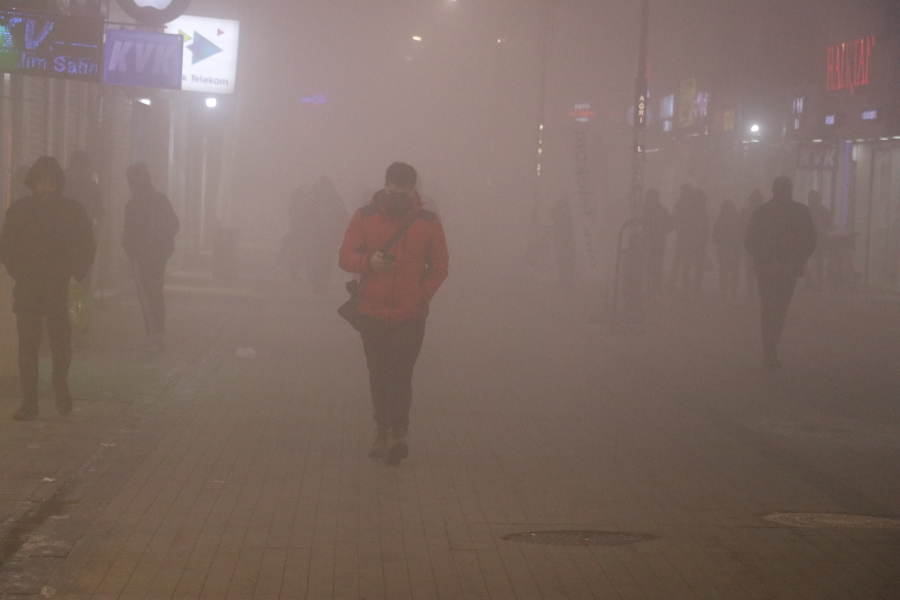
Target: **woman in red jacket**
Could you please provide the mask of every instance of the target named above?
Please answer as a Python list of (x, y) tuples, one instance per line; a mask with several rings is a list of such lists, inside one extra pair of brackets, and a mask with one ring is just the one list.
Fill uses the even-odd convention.
[[(421, 200), (416, 191), (417, 173), (412, 166), (397, 162), (387, 169), (385, 188), (374, 195), (370, 204), (356, 211), (349, 224), (340, 252), (340, 267), (346, 271), (361, 274), (359, 312), (365, 320), (362, 337), (370, 378), (370, 385), (378, 433), (369, 456), (384, 457), (388, 464), (396, 465), (408, 455), (407, 435), (412, 397), (412, 375), (423, 341), (430, 301), (447, 276), (449, 256), (442, 226), (436, 214), (423, 209)], [(382, 253), (381, 248), (402, 228), (406, 228), (392, 247)]]

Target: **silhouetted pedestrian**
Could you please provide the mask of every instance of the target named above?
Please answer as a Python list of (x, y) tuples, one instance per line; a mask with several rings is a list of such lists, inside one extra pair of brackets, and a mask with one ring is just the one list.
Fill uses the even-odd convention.
[(810, 211), (805, 205), (792, 200), (793, 184), (788, 177), (778, 177), (773, 184), (773, 198), (754, 212), (750, 221), (745, 242), (746, 249), (753, 259), (761, 303), (761, 325), (765, 367), (776, 369), (781, 366), (777, 352), (787, 313), (798, 279), (803, 275), (806, 263), (814, 251), (817, 242), (815, 227)]
[[(764, 198), (762, 193), (759, 189), (754, 189), (743, 208), (740, 210), (739, 217), (742, 236), (745, 238), (750, 221), (753, 214), (764, 202)], [(744, 251), (743, 269), (744, 270), (748, 297), (754, 298), (757, 293), (757, 288), (756, 275), (754, 271), (752, 258), (748, 252)]]
[(179, 230), (179, 221), (167, 196), (155, 189), (147, 166), (143, 162), (129, 166), (125, 177), (133, 195), (125, 207), (125, 219), (122, 243), (127, 256), (133, 261), (137, 293), (143, 312), (146, 333), (148, 337), (148, 349), (161, 351), (164, 347), (165, 318), (166, 314), (164, 288), (166, 265), (175, 248), (175, 237)]
[(727, 199), (722, 206), (713, 228), (713, 241), (716, 247), (720, 292), (723, 298), (736, 297), (737, 293), (741, 263), (743, 256), (743, 244), (744, 232), (742, 231), (738, 211), (733, 201)]
[(641, 235), (644, 257), (647, 288), (649, 296), (654, 299), (659, 296), (663, 283), (667, 236), (673, 230), (672, 218), (668, 210), (661, 204), (658, 189), (649, 189), (645, 194)]
[(825, 283), (825, 261), (826, 257), (825, 246), (825, 241), (833, 223), (831, 213), (823, 204), (821, 194), (817, 191), (813, 190), (808, 193), (808, 206), (816, 229), (817, 239), (817, 244), (810, 261), (810, 269), (808, 275), (808, 280), (811, 287), (818, 289)]
[[(394, 163), (387, 170), (385, 188), (374, 196), (371, 203), (355, 212), (347, 229), (340, 251), (340, 267), (346, 271), (361, 274), (358, 311), (362, 319), (361, 335), (369, 372), (370, 386), (378, 434), (369, 453), (373, 457), (384, 457), (387, 463), (395, 465), (408, 455), (407, 437), (412, 396), (412, 375), (423, 342), (430, 301), (447, 276), (449, 259), (443, 228), (437, 215), (423, 209), (416, 188), (417, 174), (414, 168), (405, 163)], [(380, 250), (399, 233), (399, 237), (387, 251)]]
[(563, 287), (570, 288), (576, 285), (576, 268), (577, 252), (573, 219), (570, 203), (567, 195), (563, 195), (560, 199), (550, 210), (550, 218), (552, 222), (554, 248), (556, 257), (558, 284)]
[(94, 260), (96, 246), (89, 218), (85, 210), (78, 202), (62, 197), (61, 193), (65, 186), (65, 176), (59, 163), (51, 157), (42, 157), (33, 164), (24, 182), (34, 195), (18, 199), (8, 209), (0, 237), (0, 259), (15, 282), (13, 293), (19, 340), (18, 359), (23, 399), (21, 407), (14, 414), (15, 420), (34, 420), (38, 415), (39, 352), (43, 328), (46, 321), (53, 363), (52, 383), (58, 412), (66, 416), (72, 411), (72, 400), (68, 385), (68, 373), (72, 356), (72, 334), (68, 311), (69, 286), (72, 279), (84, 280)]

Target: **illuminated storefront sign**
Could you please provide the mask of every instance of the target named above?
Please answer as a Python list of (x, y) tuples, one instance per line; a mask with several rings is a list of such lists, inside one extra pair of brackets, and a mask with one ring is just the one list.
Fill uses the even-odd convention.
[(854, 93), (856, 88), (867, 85), (870, 80), (870, 68), (872, 52), (876, 44), (876, 36), (870, 36), (828, 47), (827, 52), (827, 91), (837, 91), (847, 89)]
[(103, 22), (99, 19), (79, 17), (58, 17), (29, 15), (13, 11), (0, 11), (0, 72), (56, 77), (92, 81), (98, 80), (102, 74)]
[(570, 117), (574, 118), (577, 122), (584, 123), (588, 122), (596, 116), (596, 112), (592, 108), (590, 104), (584, 103), (574, 105), (574, 109), (570, 113)]
[(240, 23), (236, 21), (192, 16), (182, 16), (166, 25), (166, 33), (180, 34), (184, 41), (184, 48), (182, 90), (219, 94), (230, 94), (234, 92), (238, 56)]
[(830, 115), (826, 115), (825, 120), (825, 125), (828, 126), (834, 126), (836, 123), (836, 115), (832, 114)]
[(867, 121), (874, 121), (878, 119), (878, 110), (867, 110), (862, 113), (862, 120)]
[(172, 89), (182, 89), (183, 39), (180, 35), (117, 29), (109, 29), (106, 36), (104, 80), (107, 84), (149, 88)]

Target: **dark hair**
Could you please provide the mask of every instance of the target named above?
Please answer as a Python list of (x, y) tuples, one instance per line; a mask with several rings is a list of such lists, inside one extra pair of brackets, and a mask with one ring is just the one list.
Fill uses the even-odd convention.
[(152, 179), (148, 168), (145, 163), (137, 163), (129, 166), (126, 172), (126, 178), (129, 185), (132, 189), (153, 189)]
[(410, 165), (400, 162), (395, 162), (386, 169), (385, 182), (405, 189), (412, 189), (416, 187), (418, 176), (416, 170)]
[(779, 176), (773, 183), (772, 191), (774, 197), (791, 197), (793, 190), (793, 183), (791, 179), (785, 176)]
[(65, 177), (64, 172), (60, 164), (55, 158), (47, 156), (43, 156), (38, 158), (29, 170), (24, 181), (24, 185), (33, 191), (38, 181), (45, 179), (50, 179), (56, 186), (57, 192), (62, 192), (65, 187)]

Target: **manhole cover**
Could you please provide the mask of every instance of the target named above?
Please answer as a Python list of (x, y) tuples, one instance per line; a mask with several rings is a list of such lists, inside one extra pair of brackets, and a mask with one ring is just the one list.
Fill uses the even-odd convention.
[(812, 528), (863, 528), (900, 530), (900, 520), (896, 519), (854, 515), (827, 513), (777, 513), (763, 517), (765, 520), (783, 525)]
[(510, 534), (503, 537), (504, 540), (517, 542), (556, 546), (624, 546), (656, 539), (651, 535), (617, 532), (593, 531), (542, 531), (540, 532), (531, 532)]

